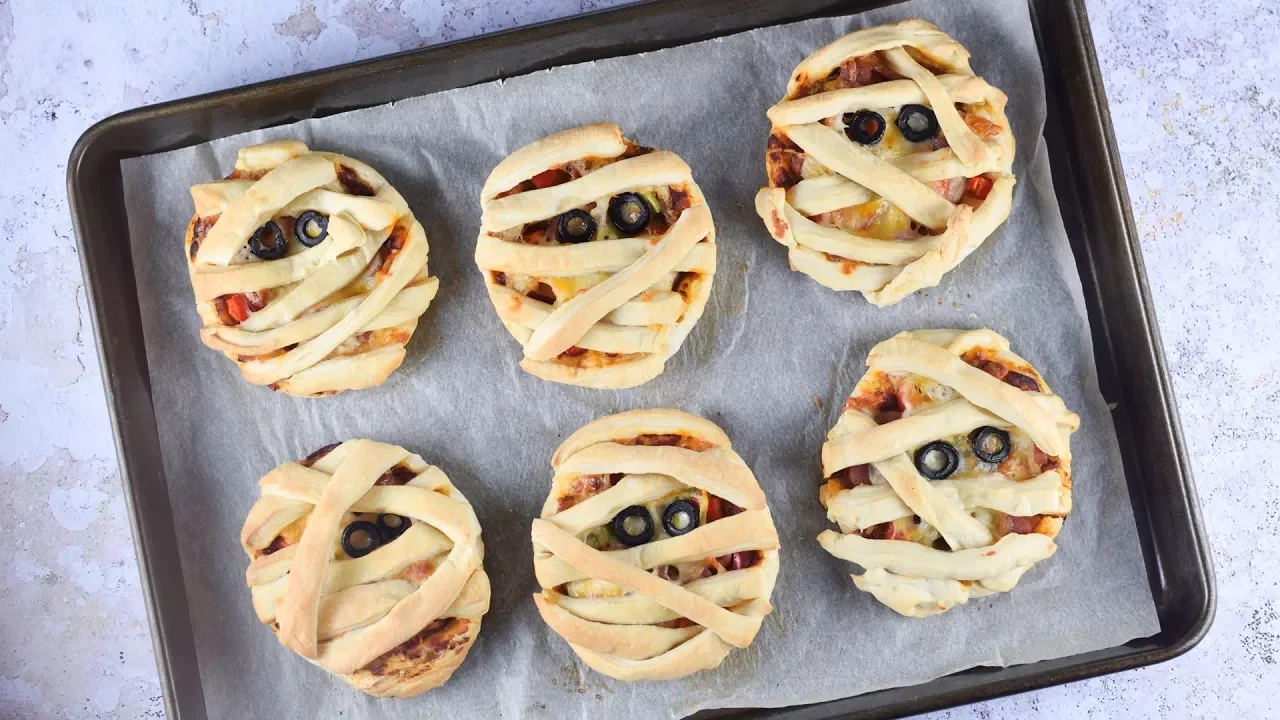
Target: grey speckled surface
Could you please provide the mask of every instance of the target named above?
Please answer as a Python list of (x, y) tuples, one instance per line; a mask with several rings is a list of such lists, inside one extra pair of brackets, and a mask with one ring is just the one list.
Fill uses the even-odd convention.
[[(609, 0), (335, 2), (255, 4), (227, 0), (143, 1), (108, 9), (102, 2), (0, 0), (0, 155), (7, 165), (0, 191), (0, 497), (9, 508), (0, 521), (6, 540), (0, 554), (0, 651), (0, 717), (156, 717), (163, 712), (64, 192), (65, 160), (74, 141), (93, 121), (133, 107), (608, 6)], [(1267, 231), (1280, 225), (1280, 206), (1270, 191), (1280, 183), (1280, 78), (1280, 4), (1275, 1), (1089, 0), (1089, 8), (1137, 222), (1218, 573), (1220, 607), (1212, 633), (1196, 650), (1168, 664), (942, 713), (938, 717), (1276, 717), (1273, 695), (1280, 682), (1280, 541), (1273, 529), (1280, 521), (1280, 489), (1271, 472), (1280, 460), (1280, 383), (1279, 274)]]

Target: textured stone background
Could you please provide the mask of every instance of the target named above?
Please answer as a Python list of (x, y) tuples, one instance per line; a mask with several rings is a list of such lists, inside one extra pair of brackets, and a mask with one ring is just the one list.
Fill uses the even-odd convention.
[[(0, 515), (0, 608), (0, 717), (159, 717), (163, 711), (64, 191), (65, 162), (74, 140), (93, 122), (125, 109), (618, 4), (615, 0), (409, 0), (376, 2), (260, 3), (249, 0), (149, 0), (120, 4), (73, 0), (0, 0), (0, 155), (6, 167), (0, 185), (0, 496), (9, 511)], [(1280, 684), (1280, 540), (1280, 484), (1276, 483), (1280, 397), (1277, 259), (1266, 238), (1280, 223), (1274, 188), (1280, 184), (1280, 79), (1280, 3), (1276, 0), (1089, 0), (1088, 5), (1179, 405), (1213, 547), (1221, 603), (1211, 636), (1187, 656), (1164, 665), (942, 713), (940, 717), (1276, 717), (1274, 692)]]

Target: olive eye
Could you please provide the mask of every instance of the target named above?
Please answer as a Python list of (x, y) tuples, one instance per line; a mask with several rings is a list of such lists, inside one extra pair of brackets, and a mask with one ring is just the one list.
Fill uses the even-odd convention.
[(647, 227), (649, 223), (650, 213), (647, 203), (637, 193), (623, 193), (611, 199), (608, 210), (608, 217), (611, 224), (620, 232), (626, 235), (635, 235)]
[(306, 211), (299, 216), (294, 225), (294, 234), (296, 239), (306, 247), (312, 247), (323, 241), (327, 236), (328, 217), (316, 211)]
[(410, 522), (407, 518), (397, 515), (396, 514), (379, 514), (377, 517), (377, 524), (381, 539), (382, 545), (387, 543), (401, 535), (408, 529)]
[(904, 137), (913, 142), (919, 142), (931, 139), (937, 135), (939, 128), (936, 116), (932, 110), (926, 106), (915, 104), (911, 104), (902, 107), (897, 118), (897, 126)]
[(629, 547), (641, 545), (650, 541), (654, 533), (654, 522), (648, 510), (642, 506), (630, 506), (619, 512), (612, 520), (612, 529), (615, 536), (623, 544)]
[(379, 547), (382, 541), (378, 526), (368, 521), (356, 521), (348, 525), (343, 531), (341, 543), (344, 551), (349, 557), (356, 558), (363, 557)]
[(989, 426), (983, 426), (973, 431), (969, 437), (974, 454), (983, 461), (989, 463), (1000, 463), (1010, 455), (1011, 445), (1010, 436), (1008, 432)]
[(250, 239), (250, 250), (256, 256), (265, 260), (270, 260), (282, 257), (286, 250), (286, 242), (280, 226), (275, 221), (269, 221), (256, 230)]
[(677, 536), (685, 534), (699, 526), (699, 510), (697, 505), (688, 500), (681, 499), (672, 502), (665, 507), (662, 518), (663, 528), (670, 536)]
[(842, 119), (845, 124), (845, 133), (851, 140), (864, 145), (874, 145), (882, 139), (886, 128), (884, 117), (879, 113), (869, 110), (863, 110), (856, 113), (845, 113)]
[(935, 441), (918, 448), (914, 455), (914, 464), (919, 473), (930, 480), (941, 480), (953, 474), (959, 466), (959, 454), (953, 446), (943, 441)]
[(597, 225), (593, 217), (588, 213), (580, 209), (574, 209), (561, 214), (556, 221), (559, 241), (575, 244), (591, 240), (595, 236)]

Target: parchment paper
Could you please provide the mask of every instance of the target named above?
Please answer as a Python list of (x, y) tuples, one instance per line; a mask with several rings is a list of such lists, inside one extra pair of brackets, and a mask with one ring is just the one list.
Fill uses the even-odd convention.
[[(911, 2), (853, 17), (775, 27), (659, 52), (573, 66), (246, 135), (123, 163), (128, 215), (155, 406), (206, 701), (211, 717), (465, 718), (682, 716), (703, 708), (799, 705), (924, 681), (972, 666), (1024, 663), (1108, 647), (1158, 631), (1111, 419), (1098, 388), (1080, 284), (1058, 211), (1040, 135), (1046, 110), (1041, 71), (1025, 1), (963, 2)], [(848, 574), (854, 567), (825, 554), (814, 539), (828, 524), (818, 500), (820, 445), (876, 342), (908, 328), (986, 326), (1008, 336), (1084, 421), (1073, 440), (1075, 504), (1054, 557), (1035, 566), (1012, 593), (981, 599), (929, 620), (904, 619), (854, 588)], [(787, 268), (785, 249), (769, 238), (751, 206), (764, 180), (765, 109), (781, 97), (790, 71), (805, 55), (851, 29), (917, 16), (931, 20), (971, 49), (975, 70), (1007, 93), (1018, 145), (1014, 210), (1002, 228), (936, 288), (878, 310), (854, 293), (838, 294)], [(707, 417), (723, 426), (766, 490), (783, 546), (773, 611), (750, 649), (734, 651), (719, 668), (678, 681), (628, 684), (593, 673), (540, 621), (529, 596), (536, 590), (528, 529), (549, 491), (551, 453), (565, 435), (600, 415), (640, 407), (676, 407)], [(706, 314), (660, 378), (629, 392), (585, 390), (543, 382), (517, 369), (520, 348), (499, 323), (472, 259), (480, 212), (477, 195), (489, 170), (511, 151), (550, 132), (596, 120), (614, 121), (637, 140), (684, 156), (708, 198), (718, 226), (719, 268)], [(202, 346), (180, 239), (193, 210), (186, 188), (227, 174), (239, 147), (285, 136), (365, 160), (397, 186), (426, 228), (440, 293), (420, 323), (403, 366), (381, 387), (318, 400), (293, 398), (245, 383), (228, 360)], [(494, 595), (478, 641), (458, 673), (442, 688), (406, 701), (369, 699), (283, 648), (253, 614), (237, 534), (266, 470), (329, 443), (362, 436), (403, 445), (442, 467), (475, 506), (483, 528)]]

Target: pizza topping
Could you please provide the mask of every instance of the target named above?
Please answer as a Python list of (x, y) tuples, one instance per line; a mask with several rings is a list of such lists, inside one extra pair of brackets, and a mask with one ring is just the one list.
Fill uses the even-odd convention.
[(295, 222), (293, 231), (296, 238), (301, 244), (307, 247), (313, 247), (323, 241), (327, 236), (328, 217), (316, 211), (306, 211), (299, 216)]
[(708, 495), (707, 523), (712, 522), (723, 518), (741, 513), (742, 509), (729, 501), (714, 495)]
[(541, 221), (539, 222), (526, 224), (520, 229), (519, 241), (525, 244), (536, 245), (543, 245), (549, 242), (550, 221)]
[(896, 79), (900, 76), (890, 68), (878, 52), (873, 52), (865, 55), (848, 58), (822, 78), (808, 78), (797, 76), (797, 81), (802, 81), (801, 85), (791, 97), (798, 98), (838, 89), (860, 87), (888, 80)]
[(761, 559), (760, 553), (753, 550), (734, 552), (729, 555), (716, 558), (716, 561), (727, 570), (739, 570), (751, 567)]
[(845, 113), (842, 119), (845, 125), (844, 133), (852, 140), (863, 145), (873, 145), (881, 141), (886, 128), (885, 118), (880, 114), (870, 110), (862, 110), (856, 113)]
[[(820, 225), (837, 228), (865, 237), (887, 240), (898, 239), (914, 239), (920, 236), (920, 226), (916, 225), (902, 210), (880, 197), (864, 203), (812, 216), (811, 220)], [(963, 188), (962, 181), (959, 186)]]
[(671, 582), (679, 584), (680, 576), (680, 571), (677, 566), (668, 564), (669, 565), (658, 566), (652, 570), (653, 574), (662, 579)]
[(287, 243), (279, 225), (273, 221), (269, 221), (254, 232), (250, 239), (250, 251), (256, 256), (264, 260), (273, 260), (283, 256), (287, 248)]
[(887, 540), (898, 539), (899, 534), (894, 522), (884, 522), (866, 528), (857, 533), (863, 537), (870, 539), (878, 539)]
[(1003, 130), (1001, 126), (979, 115), (970, 113), (964, 113), (962, 117), (964, 121), (974, 133), (981, 137), (989, 139), (994, 138), (1001, 134)]
[(882, 425), (900, 418), (905, 409), (899, 396), (897, 388), (890, 384), (885, 384), (870, 391), (852, 395), (845, 403), (845, 410), (859, 410), (870, 414), (877, 424)]
[(989, 426), (984, 426), (974, 430), (969, 437), (974, 454), (983, 462), (999, 464), (1009, 456), (1011, 448), (1011, 440), (1008, 432)]
[(798, 183), (801, 179), (801, 174), (804, 156), (799, 147), (779, 131), (775, 130), (769, 137), (766, 153), (766, 165), (771, 187), (788, 188)]
[(570, 181), (571, 177), (569, 173), (564, 170), (557, 168), (553, 168), (542, 172), (530, 179), (535, 189), (541, 189), (561, 184)]
[[(359, 672), (367, 672), (377, 676), (412, 674), (418, 668), (427, 668), (446, 652), (457, 648), (465, 644), (470, 621), (462, 618), (442, 618), (433, 621), (419, 632), (404, 642), (380, 656), (362, 668)], [(408, 670), (404, 669), (406, 664), (413, 664)]]
[(386, 544), (398, 537), (406, 531), (410, 525), (410, 521), (406, 518), (399, 515), (387, 513), (382, 513), (377, 516), (377, 525), (379, 530), (382, 544)]
[(416, 477), (417, 473), (410, 469), (400, 465), (398, 465), (385, 472), (373, 483), (377, 486), (396, 486), (405, 485)]
[(1041, 518), (1039, 515), (1031, 516), (1018, 516), (1006, 515), (1002, 517), (997, 529), (999, 535), (1002, 536), (1009, 534), (1029, 534), (1033, 533)]
[(221, 296), (215, 299), (214, 306), (221, 323), (228, 326), (234, 326), (248, 319), (250, 314), (266, 306), (268, 294), (266, 290), (257, 292), (233, 294)]
[(215, 301), (215, 306), (220, 320), (224, 325), (235, 326), (247, 319), (249, 315), (247, 300), (243, 294), (237, 294), (218, 297)]
[(572, 209), (560, 215), (557, 219), (556, 226), (558, 239), (562, 242), (574, 244), (592, 240), (596, 234), (597, 224), (590, 214), (580, 209)]
[(898, 114), (897, 125), (904, 137), (913, 142), (920, 142), (933, 139), (939, 133), (939, 126), (934, 112), (928, 107), (917, 104), (910, 104), (902, 107)]
[(870, 475), (870, 464), (861, 464), (859, 465), (851, 466), (838, 471), (831, 476), (832, 480), (836, 481), (843, 489), (851, 489), (863, 485), (871, 484)]
[(374, 260), (370, 265), (376, 275), (380, 277), (388, 274), (391, 270), (390, 266), (396, 257), (404, 247), (407, 241), (407, 228), (401, 224), (397, 224), (387, 238), (380, 247)]
[(960, 462), (959, 452), (950, 444), (943, 441), (933, 441), (919, 448), (914, 454), (913, 458), (916, 469), (925, 477), (932, 480), (939, 480), (947, 478), (957, 470)]
[(614, 197), (609, 201), (608, 216), (610, 222), (620, 233), (630, 236), (638, 234), (648, 226), (650, 217), (650, 210), (648, 205), (640, 195), (632, 192), (627, 192)]
[(994, 184), (992, 180), (980, 175), (967, 180), (965, 189), (967, 194), (973, 196), (979, 200), (985, 200)]
[(1037, 381), (1031, 377), (1015, 371), (1009, 371), (1003, 379), (1004, 382), (1021, 390), (1031, 392), (1036, 392), (1040, 389)]
[(673, 224), (678, 218), (681, 213), (692, 206), (692, 197), (688, 191), (680, 188), (670, 188), (668, 202), (662, 213), (668, 224)]
[(662, 521), (663, 527), (667, 534), (674, 537), (688, 533), (699, 526), (699, 510), (698, 505), (688, 499), (678, 499), (667, 505), (663, 512)]
[(190, 259), (193, 263), (197, 255), (200, 244), (209, 231), (217, 221), (220, 215), (215, 215), (199, 218), (196, 220), (192, 229), (192, 239), (188, 249)]
[(676, 446), (700, 452), (714, 448), (713, 444), (693, 436), (674, 433), (668, 434), (649, 434), (639, 435), (634, 438), (617, 440), (617, 444), (632, 446), (636, 445), (645, 446)]
[(374, 523), (366, 521), (356, 521), (347, 525), (342, 534), (341, 544), (344, 551), (350, 558), (358, 558), (369, 554), (379, 546), (382, 541), (379, 529)]
[(331, 443), (320, 448), (315, 451), (299, 462), (301, 466), (310, 468), (317, 462), (327, 455), (333, 450), (338, 447), (341, 443)]
[(692, 272), (678, 272), (672, 286), (672, 291), (676, 292), (687, 302), (691, 302), (694, 294), (695, 283), (700, 280), (703, 276), (698, 273)]
[(856, 87), (868, 85), (880, 80), (888, 79), (890, 75), (894, 75), (878, 53), (873, 53), (845, 60), (838, 69), (838, 76), (843, 87)]
[(360, 175), (353, 169), (344, 165), (339, 165), (337, 169), (337, 174), (338, 180), (344, 192), (350, 195), (363, 196), (373, 196), (377, 194), (372, 187), (360, 177)]
[(632, 547), (648, 543), (654, 536), (654, 524), (653, 519), (646, 507), (634, 505), (624, 509), (615, 515), (611, 523), (614, 536), (625, 546)]
[(1012, 370), (999, 361), (987, 359), (978, 355), (972, 358), (965, 358), (967, 362), (977, 368), (1008, 384), (1025, 391), (1034, 392), (1040, 391), (1040, 386), (1037, 380), (1025, 374)]
[(617, 482), (609, 476), (603, 475), (583, 475), (576, 478), (565, 494), (560, 497), (557, 502), (557, 512), (562, 512), (572, 507), (578, 503), (603, 491)]

